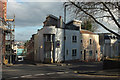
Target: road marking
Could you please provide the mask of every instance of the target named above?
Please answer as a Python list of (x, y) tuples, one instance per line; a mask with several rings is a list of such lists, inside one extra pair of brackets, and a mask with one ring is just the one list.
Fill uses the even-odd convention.
[(18, 77), (10, 77), (13, 78), (20, 78)]
[(114, 78), (119, 78), (120, 76), (112, 76), (100, 75), (93, 75), (83, 74), (79, 74), (76, 76), (80, 76), (84, 77), (82, 76), (89, 77), (99, 77), (97, 78), (101, 77), (104, 78), (102, 77), (111, 78), (109, 77)]
[[(24, 76), (20, 76), (21, 78), (30, 77), (33, 75), (22, 75)], [(46, 73), (47, 76), (48, 75), (56, 74), (56, 71), (55, 73), (54, 71), (53, 73)], [(57, 73), (58, 74), (59, 74), (70, 73), (68, 72), (57, 72)], [(35, 74), (34, 76), (40, 76), (45, 75), (45, 74)], [(10, 77), (13, 78), (19, 78), (19, 77)]]
[(44, 75), (46, 74), (36, 74), (33, 76), (37, 76)]
[(46, 73), (47, 75), (56, 74), (54, 72), (52, 73)]
[(27, 77), (31, 77), (33, 75), (23, 75), (25, 76), (21, 76), (21, 78)]
[(57, 74), (64, 74), (64, 72), (57, 72)]
[(70, 73), (68, 72), (63, 72), (66, 73)]
[(74, 71), (74, 73), (78, 73), (78, 71)]

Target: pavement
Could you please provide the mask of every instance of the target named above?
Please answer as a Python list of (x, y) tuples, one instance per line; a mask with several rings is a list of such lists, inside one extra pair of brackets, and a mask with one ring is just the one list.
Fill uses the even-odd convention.
[(9, 66), (4, 65), (3, 68), (3, 77), (2, 75), (3, 79), (1, 80), (62, 80), (60, 79), (65, 80), (94, 80), (92, 79), (97, 80), (120, 80), (120, 69), (113, 69), (103, 70), (102, 66), (102, 62), (83, 62), (67, 63), (56, 63), (50, 64), (34, 63), (36, 64), (27, 63), (21, 62), (23, 63), (19, 63)]

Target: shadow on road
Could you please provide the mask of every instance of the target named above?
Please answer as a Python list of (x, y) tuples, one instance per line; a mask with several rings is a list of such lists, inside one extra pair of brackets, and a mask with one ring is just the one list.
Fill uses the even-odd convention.
[(16, 61), (15, 64), (29, 64), (36, 65), (35, 62), (30, 61), (26, 60), (24, 61)]

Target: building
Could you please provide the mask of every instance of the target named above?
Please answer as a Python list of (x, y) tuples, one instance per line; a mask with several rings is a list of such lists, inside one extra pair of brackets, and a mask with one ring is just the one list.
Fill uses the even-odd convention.
[(38, 41), (38, 34), (35, 34), (34, 37), (34, 49), (33, 47), (34, 51), (34, 60), (35, 62), (39, 62), (40, 61), (39, 59), (39, 55), (38, 52), (39, 54), (38, 49), (39, 49), (38, 44), (39, 44)]
[(31, 38), (26, 44), (25, 46), (26, 50), (26, 59), (32, 61), (34, 61), (34, 35), (36, 34), (33, 34)]
[(3, 45), (2, 46), (3, 42), (3, 29), (0, 28), (0, 65), (2, 65), (2, 57)]
[[(37, 50), (35, 50), (34, 54), (37, 55), (37, 61), (42, 62), (49, 62), (51, 63), (56, 62), (69, 61), (73, 60), (88, 61), (99, 61), (100, 59), (100, 50), (99, 39), (99, 35), (96, 34), (92, 32), (85, 30), (81, 29), (81, 21), (77, 20), (73, 20), (67, 23), (65, 27), (63, 22), (62, 21), (62, 17), (58, 18), (52, 15), (49, 15), (46, 19), (44, 23), (44, 27), (42, 29), (38, 30), (36, 41), (34, 40), (36, 43), (38, 47), (37, 46)], [(31, 47), (30, 49), (32, 49)]]
[(111, 33), (100, 33), (99, 36), (100, 34), (100, 38), (101, 52), (103, 53), (103, 57), (107, 57), (112, 58), (120, 55), (120, 39), (119, 41), (118, 37)]
[(82, 43), (80, 43), (81, 47), (80, 48), (81, 52), (80, 53), (82, 54), (81, 58), (82, 56), (82, 60), (96, 61), (100, 61), (101, 57), (100, 50), (99, 39), (99, 35), (96, 34), (92, 32), (86, 30), (82, 30), (80, 31), (81, 35), (80, 38), (81, 38), (80, 42)]
[[(15, 25), (14, 26), (13, 28), (13, 25), (11, 23), (15, 22), (14, 21), (14, 19), (6, 19), (7, 15), (7, 0), (0, 0), (0, 30), (1, 28), (0, 34), (2, 37), (1, 36), (1, 41), (2, 47), (1, 45), (2, 52), (1, 50), (2, 53), (1, 52), (0, 54), (2, 54), (2, 58), (3, 56), (2, 60), (3, 58), (3, 63), (5, 61), (7, 56), (11, 57), (10, 61), (8, 61), (12, 63), (12, 51), (11, 47), (12, 49), (12, 44), (14, 40), (10, 38), (14, 38), (13, 35)], [(7, 44), (9, 40), (10, 41), (9, 44), (10, 42), (9, 46), (8, 43), (6, 47), (6, 42)], [(9, 49), (7, 50), (9, 50), (9, 53), (9, 54), (5, 52), (7, 52), (8, 52), (8, 51), (5, 50)], [(9, 39), (7, 39), (7, 36), (9, 36)], [(11, 33), (12, 35), (10, 35)]]

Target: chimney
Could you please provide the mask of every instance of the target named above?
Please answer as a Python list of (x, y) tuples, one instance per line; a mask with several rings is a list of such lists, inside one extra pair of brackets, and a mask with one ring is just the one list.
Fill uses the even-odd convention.
[(59, 25), (61, 29), (63, 26), (63, 21), (61, 16), (59, 16)]
[(82, 21), (78, 20), (73, 20), (73, 25), (74, 25), (80, 28), (78, 29), (81, 30), (81, 25)]

